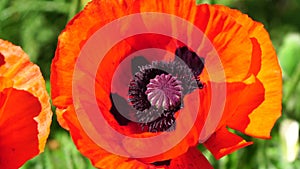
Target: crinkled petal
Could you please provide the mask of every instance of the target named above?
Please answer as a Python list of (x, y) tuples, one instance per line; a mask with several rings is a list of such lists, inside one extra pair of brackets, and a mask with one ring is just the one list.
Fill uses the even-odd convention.
[(201, 152), (195, 147), (191, 147), (186, 153), (176, 158), (171, 160), (171, 165), (170, 163), (169, 169), (200, 169), (198, 168), (205, 169), (213, 169), (213, 168), (209, 162)]
[[(262, 83), (257, 79), (253, 76), (247, 80), (252, 82), (246, 84), (247, 81), (243, 82), (227, 83), (226, 88), (227, 86), (226, 95), (226, 100), (223, 115), (218, 128), (223, 126), (227, 126), (233, 129), (239, 130), (239, 131), (243, 132), (244, 130), (250, 122), (249, 115), (256, 108), (264, 101), (264, 94), (265, 90)], [(269, 118), (262, 115), (261, 118)], [(240, 98), (237, 100), (235, 99)]]
[(39, 147), (38, 128), (38, 123), (33, 119), (41, 112), (41, 105), (38, 99), (28, 92), (11, 88), (5, 88), (0, 94), (0, 150), (0, 164), (1, 168), (10, 169), (18, 168), (28, 160), (37, 155), (40, 151)]
[[(231, 128), (239, 131), (244, 132), (246, 128), (247, 128), (249, 123), (251, 123), (251, 119), (249, 116), (260, 104), (264, 102), (265, 98), (265, 89), (262, 84), (257, 78), (254, 84), (248, 85), (242, 90), (242, 94), (240, 94), (238, 98), (239, 98), (238, 102), (236, 103), (231, 115), (228, 119), (226, 124)], [(269, 117), (264, 114), (261, 114), (260, 117), (262, 119), (268, 119)], [(269, 128), (266, 128), (262, 130), (269, 130)], [(269, 121), (265, 121), (265, 123), (266, 123), (270, 122)], [(266, 126), (271, 125), (267, 123)]]
[(268, 33), (265, 29), (262, 24), (254, 21), (246, 15), (241, 13), (237, 10), (230, 9), (226, 7), (222, 6), (214, 6), (217, 8), (229, 14), (236, 19), (238, 23), (244, 26), (248, 31), (249, 37), (251, 38), (254, 48), (258, 48), (253, 52), (252, 59), (252, 65), (249, 73), (255, 75), (263, 85), (265, 89), (265, 93), (264, 100), (249, 116), (250, 120), (246, 128), (243, 129), (243, 132), (251, 136), (262, 138), (270, 138), (270, 132), (273, 127), (275, 122), (281, 115), (282, 84), (282, 76), (281, 69), (279, 65), (275, 50), (273, 46)]
[[(227, 82), (241, 81), (246, 78), (250, 67), (252, 51), (252, 44), (247, 31), (242, 25), (238, 24), (234, 18), (220, 10), (210, 5), (204, 5), (194, 6), (196, 2), (188, 1), (183, 2), (178, 0), (173, 0), (161, 1), (157, 0), (155, 1), (140, 1), (141, 12), (157, 12), (162, 11), (182, 18), (192, 23), (202, 31), (205, 33), (206, 38), (199, 39), (195, 39), (193, 30), (187, 33), (187, 37), (191, 44), (186, 45), (198, 46), (196, 51), (200, 56), (205, 58), (206, 66), (210, 65), (211, 69), (210, 72), (204, 71), (201, 76), (203, 80), (213, 79), (213, 81), (221, 82), (226, 80), (220, 76), (220, 73), (225, 72), (225, 77)], [(163, 26), (165, 21), (155, 17), (155, 22), (161, 22)], [(145, 25), (149, 27), (152, 26), (151, 22)], [(175, 34), (179, 33), (174, 28)], [(222, 65), (218, 64), (220, 61)], [(244, 65), (242, 66), (235, 66), (237, 65)], [(238, 56), (244, 56), (242, 57), (236, 57)], [(212, 43), (212, 45), (208, 44)]]
[(215, 132), (204, 144), (207, 149), (213, 154), (215, 158), (219, 159), (224, 156), (233, 152), (239, 149), (252, 144), (252, 142), (246, 142), (244, 139), (237, 135), (230, 132), (225, 128), (227, 127), (222, 127), (222, 128)]
[(19, 47), (14, 45), (7, 41), (0, 40), (0, 52), (5, 58), (5, 64), (0, 67), (0, 76), (1, 76), (12, 81), (12, 87), (20, 90), (24, 90), (29, 92), (33, 95), (38, 98), (40, 102), (42, 107), (41, 111), (35, 119), (38, 123), (39, 148), (40, 148), (41, 153), (44, 149), (50, 130), (50, 126), (52, 118), (52, 113), (50, 104), (49, 99), (50, 99), (45, 86), (45, 82), (38, 66), (30, 62), (28, 55)]
[(92, 1), (86, 6), (84, 10), (75, 16), (68, 24), (64, 31), (60, 34), (56, 52), (55, 57), (52, 62), (51, 70), (51, 79), (53, 104), (58, 107), (63, 108), (67, 106), (72, 103), (72, 81), (74, 69), (75, 64), (81, 49), (84, 44), (91, 35), (96, 31), (106, 24), (116, 19), (134, 12), (137, 11), (136, 7), (132, 5), (132, 2), (128, 1)]
[(81, 126), (79, 121), (78, 120), (76, 115), (74, 115), (74, 108), (69, 106), (63, 114), (63, 117), (65, 121), (68, 125), (72, 138), (79, 151), (90, 159), (95, 167), (102, 168), (106, 168), (110, 169), (116, 168), (120, 165), (126, 167), (130, 166), (134, 168), (139, 168), (143, 169), (143, 168), (147, 169), (147, 165), (143, 163), (133, 159), (129, 159), (125, 157), (123, 157), (107, 152), (94, 142), (91, 139), (84, 130)]

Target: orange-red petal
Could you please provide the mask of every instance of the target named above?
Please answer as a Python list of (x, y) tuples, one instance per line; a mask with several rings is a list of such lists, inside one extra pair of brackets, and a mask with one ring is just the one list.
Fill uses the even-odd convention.
[[(256, 79), (255, 83), (246, 86), (241, 92), (243, 93), (238, 96), (239, 100), (237, 101), (230, 117), (227, 121), (227, 126), (233, 129), (238, 130), (242, 132), (246, 131), (245, 130), (251, 122), (249, 116), (263, 101), (264, 103), (265, 97), (265, 88), (264, 88), (262, 83), (257, 79)], [(267, 119), (269, 117), (264, 117), (262, 114), (261, 118)]]
[(249, 123), (243, 132), (251, 136), (262, 138), (270, 138), (270, 132), (273, 127), (275, 122), (281, 115), (281, 109), (282, 87), (282, 76), (281, 69), (279, 65), (275, 50), (273, 46), (268, 33), (265, 29), (262, 24), (254, 21), (249, 17), (247, 15), (243, 14), (237, 10), (230, 9), (226, 7), (217, 5), (215, 7), (231, 15), (238, 23), (242, 25), (246, 28), (251, 39), (253, 44), (254, 51), (252, 57), (252, 65), (249, 73), (254, 74), (263, 85), (265, 89), (264, 101), (249, 115)]
[(41, 105), (38, 99), (28, 92), (21, 90), (17, 90), (12, 88), (8, 88), (3, 90), (0, 94), (0, 150), (0, 164), (1, 168), (10, 169), (18, 168), (24, 163), (36, 155), (40, 152), (39, 146), (38, 129), (38, 124), (34, 118), (40, 113), (41, 109)]
[(233, 152), (236, 150), (252, 144), (252, 142), (246, 142), (244, 139), (237, 135), (230, 132), (225, 128), (227, 127), (222, 127), (211, 136), (204, 144), (207, 149), (213, 154), (215, 158), (219, 159), (224, 156)]
[(84, 131), (81, 127), (79, 122), (76, 116), (74, 116), (72, 111), (74, 111), (72, 107), (68, 107), (68, 109), (63, 113), (64, 118), (69, 125), (70, 132), (73, 139), (77, 147), (82, 154), (90, 158), (92, 162), (95, 167), (104, 168), (117, 168), (115, 167), (122, 168), (137, 168), (141, 169), (145, 168), (168, 168), (173, 169), (180, 167), (184, 169), (197, 168), (200, 166), (204, 167), (204, 169), (212, 169), (212, 167), (207, 160), (202, 154), (196, 147), (190, 147), (186, 153), (171, 160), (171, 163), (169, 167), (164, 166), (156, 167), (148, 163), (148, 164), (142, 162), (136, 159), (132, 159), (118, 156), (110, 153), (104, 150), (94, 143)]
[(91, 140), (91, 139), (83, 129), (80, 124), (80, 123), (77, 118), (74, 114), (74, 107), (71, 106), (66, 109), (67, 110), (63, 113), (63, 117), (68, 126), (69, 129), (73, 140), (78, 149), (81, 153), (89, 158), (95, 167), (102, 168), (115, 168), (120, 165), (120, 166), (124, 166), (124, 168), (130, 166), (134, 168), (139, 168), (143, 169), (144, 168), (148, 168), (148, 165), (145, 164), (134, 159), (130, 159), (113, 154), (110, 153), (101, 148), (101, 147)]
[[(137, 12), (137, 7), (132, 5), (131, 1), (92, 1), (86, 6), (84, 10), (75, 16), (68, 24), (64, 31), (60, 34), (55, 56), (52, 62), (51, 71), (51, 84), (52, 88), (51, 92), (53, 100), (53, 104), (58, 107), (63, 108), (67, 106), (72, 103), (72, 77), (75, 64), (77, 58), (79, 54), (82, 47), (87, 40), (93, 33), (106, 24), (116, 19), (129, 14)], [(85, 25), (84, 27), (81, 25)]]
[(270, 138), (270, 133), (276, 121), (281, 115), (281, 110), (282, 104), (281, 106), (282, 94), (282, 76), (280, 67), (278, 63), (277, 57), (275, 51), (269, 38), (268, 34), (265, 29), (261, 29), (259, 34), (255, 35), (262, 48), (262, 61), (261, 68), (257, 75), (257, 77), (262, 83), (265, 89), (265, 97), (264, 95), (265, 100), (250, 114), (249, 119), (250, 117), (250, 122), (246, 129), (245, 128), (245, 133), (251, 136), (263, 138)]
[(218, 128), (224, 126), (228, 126), (233, 129), (239, 130), (239, 131), (243, 132), (250, 122), (249, 115), (256, 108), (264, 101), (264, 94), (265, 90), (262, 83), (257, 79), (253, 76), (247, 80), (252, 82), (246, 84), (247, 81), (243, 82), (227, 83), (226, 88), (227, 88), (226, 93), (226, 98), (224, 110), (221, 121), (219, 123)]
[(28, 55), (19, 47), (12, 44), (12, 43), (0, 39), (0, 53), (4, 56), (5, 60), (5, 64), (0, 67), (0, 76), (10, 80), (12, 83), (12, 87), (21, 90), (27, 91), (39, 99), (42, 107), (41, 112), (34, 118), (38, 123), (38, 128), (39, 146), (40, 152), (43, 152), (46, 141), (50, 131), (50, 126), (52, 118), (52, 113), (50, 104), (49, 99), (50, 99), (45, 86), (45, 82), (38, 66), (30, 62)]
[(176, 158), (171, 160), (171, 165), (170, 163), (169, 169), (200, 169), (198, 168), (205, 169), (213, 169), (213, 168), (209, 162), (205, 157), (197, 148), (198, 147), (190, 147), (188, 151), (184, 154)]
[[(178, 0), (160, 1), (117, 1), (111, 1), (103, 3), (95, 0), (89, 3), (84, 10), (77, 15), (67, 26), (65, 30), (60, 35), (55, 57), (52, 63), (52, 71), (51, 78), (53, 103), (59, 107), (62, 107), (72, 103), (71, 93), (71, 84), (74, 65), (82, 47), (88, 38), (97, 30), (106, 24), (116, 19), (129, 14), (140, 12), (163, 12), (179, 16), (194, 24), (204, 32), (218, 52), (225, 71), (227, 81), (239, 81), (246, 77), (251, 63), (252, 45), (250, 40), (247, 35), (247, 31), (234, 20), (233, 18), (209, 5), (205, 5), (195, 6), (195, 2), (191, 1), (182, 2)], [(204, 71), (203, 80), (208, 80), (210, 76), (214, 76), (215, 80), (225, 80), (217, 78), (218, 72), (223, 71), (221, 67), (215, 67), (216, 71), (209, 75)], [(215, 52), (210, 49), (202, 56), (207, 58), (206, 63), (213, 65), (217, 58), (207, 57)], [(151, 47), (151, 38), (148, 43), (138, 43), (141, 45)], [(204, 50), (200, 44), (205, 42), (196, 40), (200, 45), (198, 50)], [(243, 57), (235, 57), (238, 55), (243, 55)], [(110, 13), (113, 8), (114, 14)], [(145, 38), (146, 42), (150, 38)], [(235, 65), (245, 65), (243, 67)], [(188, 37), (192, 40), (193, 37)], [(125, 56), (118, 56), (121, 58)]]
[[(198, 46), (196, 52), (201, 53), (201, 57), (204, 57), (206, 65), (213, 67), (209, 74), (205, 70), (201, 76), (203, 80), (224, 81), (225, 79), (219, 76), (220, 72), (225, 72), (226, 81), (229, 82), (240, 81), (246, 77), (250, 67), (252, 51), (252, 46), (251, 41), (249, 38), (247, 30), (242, 26), (236, 22), (236, 20), (229, 15), (218, 9), (213, 6), (207, 5), (203, 5), (195, 6), (195, 1), (186, 1), (172, 0), (162, 1), (157, 0), (153, 1), (139, 1), (140, 9), (141, 12), (163, 12), (178, 16), (192, 23), (201, 30), (212, 43), (219, 57), (211, 57), (217, 55), (213, 49), (207, 49), (211, 46), (208, 45), (207, 39), (195, 39), (193, 32), (187, 32), (187, 38), (192, 42), (186, 45), (196, 45), (192, 43), (196, 43)], [(218, 61), (219, 58), (223, 67), (219, 66), (214, 66)], [(151, 26), (151, 23), (145, 23), (146, 25)], [(235, 66), (237, 65), (245, 65), (243, 66)], [(163, 24), (165, 22), (159, 21)], [(242, 57), (236, 57), (238, 56), (244, 56)]]

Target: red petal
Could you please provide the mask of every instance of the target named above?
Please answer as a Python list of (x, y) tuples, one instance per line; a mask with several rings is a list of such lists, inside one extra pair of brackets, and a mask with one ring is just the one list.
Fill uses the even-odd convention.
[(54, 105), (58, 106), (61, 108), (65, 107), (72, 103), (72, 81), (74, 68), (76, 60), (79, 54), (82, 47), (88, 38), (96, 31), (106, 24), (116, 19), (129, 14), (132, 13), (138, 12), (137, 6), (133, 6), (131, 1), (106, 1), (105, 3), (101, 1), (92, 1), (86, 6), (84, 10), (75, 16), (68, 24), (65, 30), (60, 34), (55, 56), (52, 63), (51, 68), (51, 84), (52, 88), (51, 92), (53, 100)]
[(106, 151), (90, 139), (90, 138), (81, 126), (74, 112), (74, 108), (69, 106), (63, 114), (63, 117), (65, 121), (68, 125), (72, 138), (79, 151), (90, 159), (95, 167), (102, 168), (117, 168), (122, 165), (125, 169), (129, 167), (130, 166), (133, 168), (139, 168), (144, 169), (148, 168), (148, 165), (138, 161), (134, 159), (127, 159), (129, 158), (119, 156)]
[(239, 149), (252, 144), (252, 142), (246, 142), (245, 140), (238, 136), (230, 132), (224, 127), (223, 127), (217, 131), (204, 143), (205, 147), (210, 150), (213, 155), (218, 159)]
[[(231, 128), (241, 131), (241, 132), (245, 132), (245, 130), (252, 121), (251, 120), (249, 116), (253, 111), (255, 109), (264, 101), (264, 96), (265, 90), (262, 83), (257, 79), (255, 83), (250, 85), (248, 85), (243, 89), (242, 94), (238, 97), (239, 99), (236, 105), (235, 109), (232, 114), (228, 120), (226, 124)], [(265, 114), (261, 114), (260, 118), (263, 119), (267, 119), (269, 118), (263, 115)], [(269, 121), (265, 121), (266, 124)], [(255, 123), (257, 122), (252, 122)]]
[(11, 88), (7, 89), (0, 93), (0, 108), (0, 149), (0, 164), (1, 168), (11, 169), (20, 167), (22, 164), (39, 153), (38, 124), (34, 119), (38, 114), (41, 110), (41, 106), (38, 99), (32, 95), (28, 92), (15, 89)]
[[(247, 127), (244, 131), (248, 135), (261, 138), (270, 138), (270, 132), (274, 125), (276, 121), (281, 115), (282, 84), (282, 76), (281, 71), (276, 54), (268, 33), (265, 29), (262, 24), (254, 21), (246, 15), (241, 13), (240, 11), (231, 9), (227, 7), (217, 5), (215, 7), (229, 14), (236, 19), (238, 23), (242, 25), (246, 28), (251, 39), (253, 44), (253, 49), (254, 50), (252, 57), (252, 65), (249, 73), (255, 75), (263, 85), (265, 89), (265, 99), (249, 116), (250, 122)], [(258, 47), (259, 44), (260, 50)]]
[(170, 163), (169, 169), (200, 169), (198, 168), (205, 169), (213, 169), (213, 168), (209, 162), (205, 157), (197, 148), (198, 147), (191, 147), (186, 153), (176, 158), (171, 160), (171, 165)]
[(249, 115), (250, 123), (245, 130), (245, 133), (251, 136), (262, 138), (270, 138), (270, 133), (277, 119), (281, 116), (282, 90), (282, 79), (281, 70), (279, 66), (276, 54), (268, 35), (265, 29), (259, 30), (260, 34), (256, 35), (258, 37), (258, 41), (262, 47), (262, 61), (261, 68), (257, 75), (257, 77), (263, 85), (265, 89), (264, 101)]
[[(249, 118), (249, 114), (251, 114), (253, 110), (259, 106), (264, 100), (264, 92), (265, 92), (264, 88), (262, 84), (259, 80), (252, 76), (252, 77), (247, 80), (252, 82), (249, 84), (244, 83), (240, 82), (232, 83), (227, 83), (227, 89), (226, 93), (227, 93), (225, 106), (223, 115), (218, 128), (224, 126), (228, 126), (239, 131), (244, 132), (245, 129), (250, 122)], [(266, 117), (260, 117), (263, 118), (268, 118)]]
[[(241, 138), (232, 133), (228, 132), (225, 126), (228, 126), (232, 128), (240, 131), (244, 131), (244, 130), (250, 122), (249, 118), (249, 114), (264, 100), (264, 89), (262, 83), (257, 79), (249, 79), (250, 84), (242, 83), (227, 83), (226, 88), (226, 100), (223, 114), (218, 126), (215, 134), (211, 135), (209, 139), (205, 143), (208, 149), (210, 149), (216, 158), (220, 158), (225, 155), (250, 144), (246, 142)], [(261, 118), (266, 118), (265, 116)]]
[[(205, 59), (206, 66), (212, 67), (209, 73), (205, 71), (201, 74), (202, 80), (206, 80), (213, 79), (213, 81), (226, 81), (220, 75), (224, 70), (227, 83), (228, 82), (240, 81), (246, 78), (250, 67), (252, 51), (252, 44), (247, 31), (244, 27), (237, 23), (236, 20), (226, 13), (210, 5), (202, 5), (194, 6), (196, 2), (190, 1), (183, 1), (171, 0), (167, 1), (139, 1), (141, 10), (141, 12), (163, 12), (178, 16), (192, 23), (204, 33), (208, 39), (194, 37), (194, 29), (184, 35), (189, 39), (190, 45), (197, 46), (196, 52)], [(164, 24), (164, 22), (170, 23), (167, 21), (163, 21), (158, 18), (154, 21)], [(212, 43), (213, 47), (216, 49), (217, 53), (212, 49), (209, 43)], [(151, 22), (145, 25), (151, 27), (152, 27)], [(218, 63), (220, 58), (222, 66)], [(176, 28), (173, 32), (178, 33)], [(211, 57), (213, 56), (217, 56), (218, 53), (219, 57)], [(244, 56), (242, 57), (235, 57), (237, 56)], [(206, 41), (210, 39), (210, 42)], [(244, 65), (242, 66), (236, 66), (238, 65)]]
[(5, 83), (11, 83), (11, 87), (21, 90), (25, 90), (29, 92), (34, 96), (38, 98), (41, 104), (42, 108), (40, 114), (36, 117), (37, 123), (38, 121), (39, 139), (40, 143), (39, 147), (41, 152), (43, 151), (47, 140), (47, 138), (50, 132), (50, 126), (52, 119), (52, 115), (51, 106), (49, 100), (49, 96), (46, 90), (45, 81), (40, 70), (38, 66), (30, 62), (29, 57), (20, 47), (16, 46), (9, 42), (0, 39), (0, 52), (5, 58), (5, 64), (0, 67), (0, 75), (6, 78)]
[(253, 74), (256, 76), (260, 70), (261, 68), (261, 62), (262, 60), (261, 55), (262, 53), (260, 45), (257, 40), (258, 39), (252, 38), (251, 39), (253, 47), (252, 51), (253, 51), (252, 55), (251, 64), (249, 72), (250, 75)]

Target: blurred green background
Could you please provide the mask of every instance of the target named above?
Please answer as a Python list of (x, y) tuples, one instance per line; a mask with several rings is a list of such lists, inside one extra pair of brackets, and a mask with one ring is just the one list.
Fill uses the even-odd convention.
[[(252, 17), (255, 20), (262, 22), (270, 33), (271, 38), (276, 49), (283, 71), (284, 85), (283, 90), (284, 94), (283, 99), (283, 115), (279, 120), (273, 130), (271, 140), (262, 140), (246, 137), (247, 140), (256, 142), (255, 144), (240, 150), (219, 160), (215, 160), (202, 146), (198, 147), (205, 152), (204, 153), (216, 169), (295, 169), (300, 168), (300, 159), (298, 145), (300, 141), (296, 138), (299, 134), (300, 108), (300, 21), (299, 12), (300, 14), (300, 0), (197, 0), (197, 3), (223, 4), (230, 7), (238, 9)], [(56, 47), (58, 34), (62, 31), (69, 20), (79, 11), (80, 11), (89, 0), (0, 0), (0, 37), (22, 47), (25, 52), (28, 53), (32, 61), (40, 66), (42, 72), (47, 82), (47, 87), (50, 92), (49, 78), (50, 74), (50, 66)], [(51, 133), (44, 153), (27, 162), (21, 169), (84, 169), (93, 168), (88, 160), (79, 153), (73, 143), (68, 133), (59, 127), (54, 116)]]

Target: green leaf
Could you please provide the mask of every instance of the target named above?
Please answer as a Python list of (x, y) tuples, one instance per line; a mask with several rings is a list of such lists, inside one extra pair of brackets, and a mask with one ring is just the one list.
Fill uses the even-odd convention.
[(92, 166), (90, 161), (85, 157), (80, 154), (70, 137), (68, 133), (64, 131), (56, 131), (53, 138), (49, 139), (46, 147), (44, 153), (43, 153), (29, 161), (23, 166), (22, 165), (21, 169), (94, 169), (94, 167)]
[(284, 75), (285, 76), (289, 77), (293, 76), (295, 69), (297, 65), (300, 60), (300, 34), (296, 33), (291, 33), (287, 35), (286, 35), (284, 39), (283, 44), (280, 48), (278, 53), (279, 57), (280, 64), (282, 68)]
[(214, 1), (212, 0), (196, 0), (196, 3), (197, 5), (202, 4), (211, 4), (211, 1)]
[(81, 7), (82, 8), (88, 4), (91, 0), (81, 0), (81, 5), (80, 3)]

